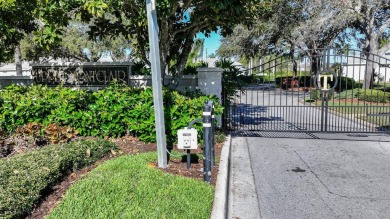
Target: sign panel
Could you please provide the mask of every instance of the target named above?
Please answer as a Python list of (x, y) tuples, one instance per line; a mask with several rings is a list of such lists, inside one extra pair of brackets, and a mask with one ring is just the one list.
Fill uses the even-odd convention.
[(31, 73), (32, 75), (34, 84), (40, 84), (50, 86), (56, 86), (60, 85), (67, 86), (106, 86), (115, 80), (119, 83), (129, 84), (129, 76), (131, 73), (131, 63), (125, 63), (115, 64), (111, 63), (103, 64), (92, 63), (94, 64), (86, 63), (77, 63), (79, 64), (65, 65), (33, 65)]

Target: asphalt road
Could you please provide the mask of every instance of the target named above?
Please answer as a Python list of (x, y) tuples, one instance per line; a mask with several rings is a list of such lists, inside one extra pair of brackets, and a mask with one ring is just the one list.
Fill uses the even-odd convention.
[[(306, 92), (294, 92), (277, 89), (271, 90), (248, 90), (244, 93), (238, 93), (239, 97), (236, 97), (235, 102), (230, 108), (229, 120), (236, 130), (261, 130), (265, 131), (269, 130), (288, 131), (286, 130), (297, 131), (323, 131), (346, 132), (358, 132), (375, 131), (376, 126), (355, 118), (359, 115), (357, 108), (347, 107), (344, 103), (333, 107), (329, 107), (329, 113), (323, 114), (323, 109), (319, 106), (313, 103), (304, 101), (310, 97), (310, 93)], [(340, 110), (343, 109), (350, 113), (346, 114), (336, 113), (336, 109)]]
[(390, 136), (377, 134), (357, 135), (335, 134), (299, 134), (293, 135), (286, 133), (250, 133), (251, 137), (232, 137), (230, 193), (229, 202), (229, 218), (368, 218), (390, 218)]
[[(309, 95), (305, 93), (295, 94), (275, 89), (260, 91), (255, 89), (245, 93), (234, 107), (231, 120), (239, 131), (233, 133), (231, 148), (231, 161), (228, 218), (289, 218), (390, 218), (390, 135), (376, 133), (372, 134), (363, 132), (370, 129), (370, 125), (364, 122), (345, 115), (330, 113), (328, 117), (327, 130), (334, 133), (310, 133), (305, 131), (320, 131), (321, 108), (302, 101)], [(358, 131), (364, 133), (356, 134), (336, 133), (341, 131), (346, 132)], [(266, 130), (282, 130), (285, 132), (263, 132)]]

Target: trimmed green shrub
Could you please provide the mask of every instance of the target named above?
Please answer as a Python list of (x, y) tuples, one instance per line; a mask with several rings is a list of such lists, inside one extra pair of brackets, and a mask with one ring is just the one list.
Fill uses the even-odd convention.
[[(91, 92), (60, 87), (52, 88), (40, 86), (23, 87), (21, 88), (14, 86), (0, 92), (0, 99), (4, 102), (0, 106), (0, 128), (8, 132), (13, 132), (16, 128), (31, 122), (36, 122), (44, 125), (55, 124), (62, 126), (70, 126), (76, 129), (80, 135), (87, 136), (95, 136), (99, 137), (114, 136), (118, 137), (130, 133), (136, 136), (141, 140), (147, 142), (156, 142), (152, 88), (142, 89), (132, 88), (125, 86), (121, 86), (114, 84), (105, 89), (95, 92)], [(186, 127), (191, 120), (202, 117), (203, 104), (206, 100), (213, 99), (216, 105), (215, 109), (217, 114), (221, 114), (222, 108), (218, 103), (216, 97), (195, 95), (195, 97), (188, 97), (181, 95), (176, 91), (164, 90), (164, 96), (165, 116), (167, 133), (167, 138), (170, 143), (176, 140), (176, 132), (178, 128)], [(195, 126), (198, 130), (200, 137), (202, 133), (202, 127)]]
[[(177, 140), (177, 130), (188, 126), (189, 122), (195, 119), (202, 118), (203, 108), (205, 101), (210, 99), (214, 101), (215, 105), (215, 113), (218, 115), (222, 114), (222, 107), (217, 103), (217, 98), (210, 96), (196, 96), (192, 98), (187, 97), (182, 95), (175, 91), (171, 91), (166, 93), (164, 102), (165, 106), (165, 117), (166, 127), (167, 141), (171, 144)], [(196, 128), (198, 132), (198, 138), (200, 142), (202, 142), (203, 136), (203, 128), (202, 124), (193, 124), (193, 128)], [(154, 119), (153, 121), (153, 138), (155, 132)]]
[(371, 102), (377, 102), (384, 103), (389, 102), (390, 98), (390, 93), (385, 92), (377, 90), (369, 89), (360, 89), (357, 95), (360, 101), (361, 100)]
[(293, 72), (290, 70), (276, 70), (274, 73), (275, 76), (278, 77), (291, 77), (293, 76)]
[(68, 144), (52, 145), (33, 150), (26, 153), (0, 159), (0, 218), (20, 218), (31, 211), (43, 194), (70, 171), (75, 170), (90, 164), (101, 158), (115, 148), (113, 144), (104, 140), (88, 140), (73, 142)]
[[(338, 83), (336, 87), (335, 86), (335, 90), (341, 92), (339, 91), (349, 90), (357, 88), (361, 88), (362, 86), (362, 84), (361, 83), (357, 83), (353, 78), (347, 77), (338, 77)], [(329, 84), (332, 86), (333, 86), (334, 82), (334, 81)]]
[(302, 87), (307, 87), (314, 86), (313, 79), (311, 76), (298, 76), (297, 79), (299, 82), (299, 86)]
[(346, 90), (336, 95), (335, 96), (336, 99), (351, 99), (357, 97), (359, 92), (359, 91), (358, 87), (357, 89), (350, 90)]
[(58, 87), (54, 88), (50, 88), (40, 85), (28, 87), (19, 87), (14, 85), (0, 91), (0, 99), (2, 99), (3, 104), (0, 105), (0, 128), (1, 128), (9, 132), (14, 130), (18, 127), (25, 125), (32, 122), (37, 122), (47, 125), (51, 123), (55, 123), (59, 125), (70, 125), (70, 120), (79, 119), (77, 112), (85, 110), (87, 106), (91, 101), (91, 93), (83, 90), (73, 90), (69, 88)]
[(253, 75), (247, 76), (241, 75), (240, 74), (239, 79), (247, 85), (256, 85), (266, 83), (268, 83), (272, 80), (269, 80), (271, 77), (259, 75)]
[[(310, 98), (312, 101), (317, 100), (321, 100), (321, 90), (315, 89), (313, 89), (312, 91), (311, 89)], [(329, 92), (328, 95), (327, 100), (329, 100), (333, 98), (334, 92)]]
[[(384, 92), (390, 92), (390, 87), (383, 87), (381, 90), (383, 89)], [(387, 86), (388, 86), (388, 85), (387, 84)]]

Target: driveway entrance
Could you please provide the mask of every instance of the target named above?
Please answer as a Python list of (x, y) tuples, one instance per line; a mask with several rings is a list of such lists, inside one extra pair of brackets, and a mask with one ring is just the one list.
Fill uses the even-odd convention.
[[(390, 136), (377, 134), (357, 135), (315, 133), (311, 135), (302, 134), (280, 133), (248, 132), (246, 137), (238, 136), (232, 138), (232, 151), (231, 155), (232, 163), (230, 197), (230, 211), (229, 218), (250, 218), (254, 216), (264, 218), (390, 218)], [(241, 171), (246, 168), (242, 167), (243, 159), (248, 159), (250, 165), (245, 166), (251, 170)]]
[(390, 127), (390, 70), (390, 60), (375, 55), (353, 50), (323, 49), (304, 51), (294, 54), (285, 55), (271, 59), (260, 66), (242, 72), (240, 76), (234, 78), (226, 72), (223, 79), (229, 82), (236, 81), (243, 86), (241, 90), (237, 92), (234, 98), (228, 102), (229, 97), (224, 96), (225, 104), (224, 123), (229, 130), (259, 131), (314, 132), (357, 133), (390, 133)]

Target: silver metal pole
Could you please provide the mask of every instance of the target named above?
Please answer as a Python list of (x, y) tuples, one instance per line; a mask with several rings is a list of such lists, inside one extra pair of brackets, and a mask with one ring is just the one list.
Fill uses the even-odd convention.
[(150, 50), (150, 58), (152, 74), (152, 79), (153, 93), (154, 103), (155, 119), (157, 140), (158, 162), (158, 166), (161, 168), (166, 168), (167, 166), (166, 138), (165, 133), (165, 128), (163, 107), (162, 86), (159, 45), (158, 32), (156, 5), (155, 0), (146, 0), (147, 13), (148, 27)]

